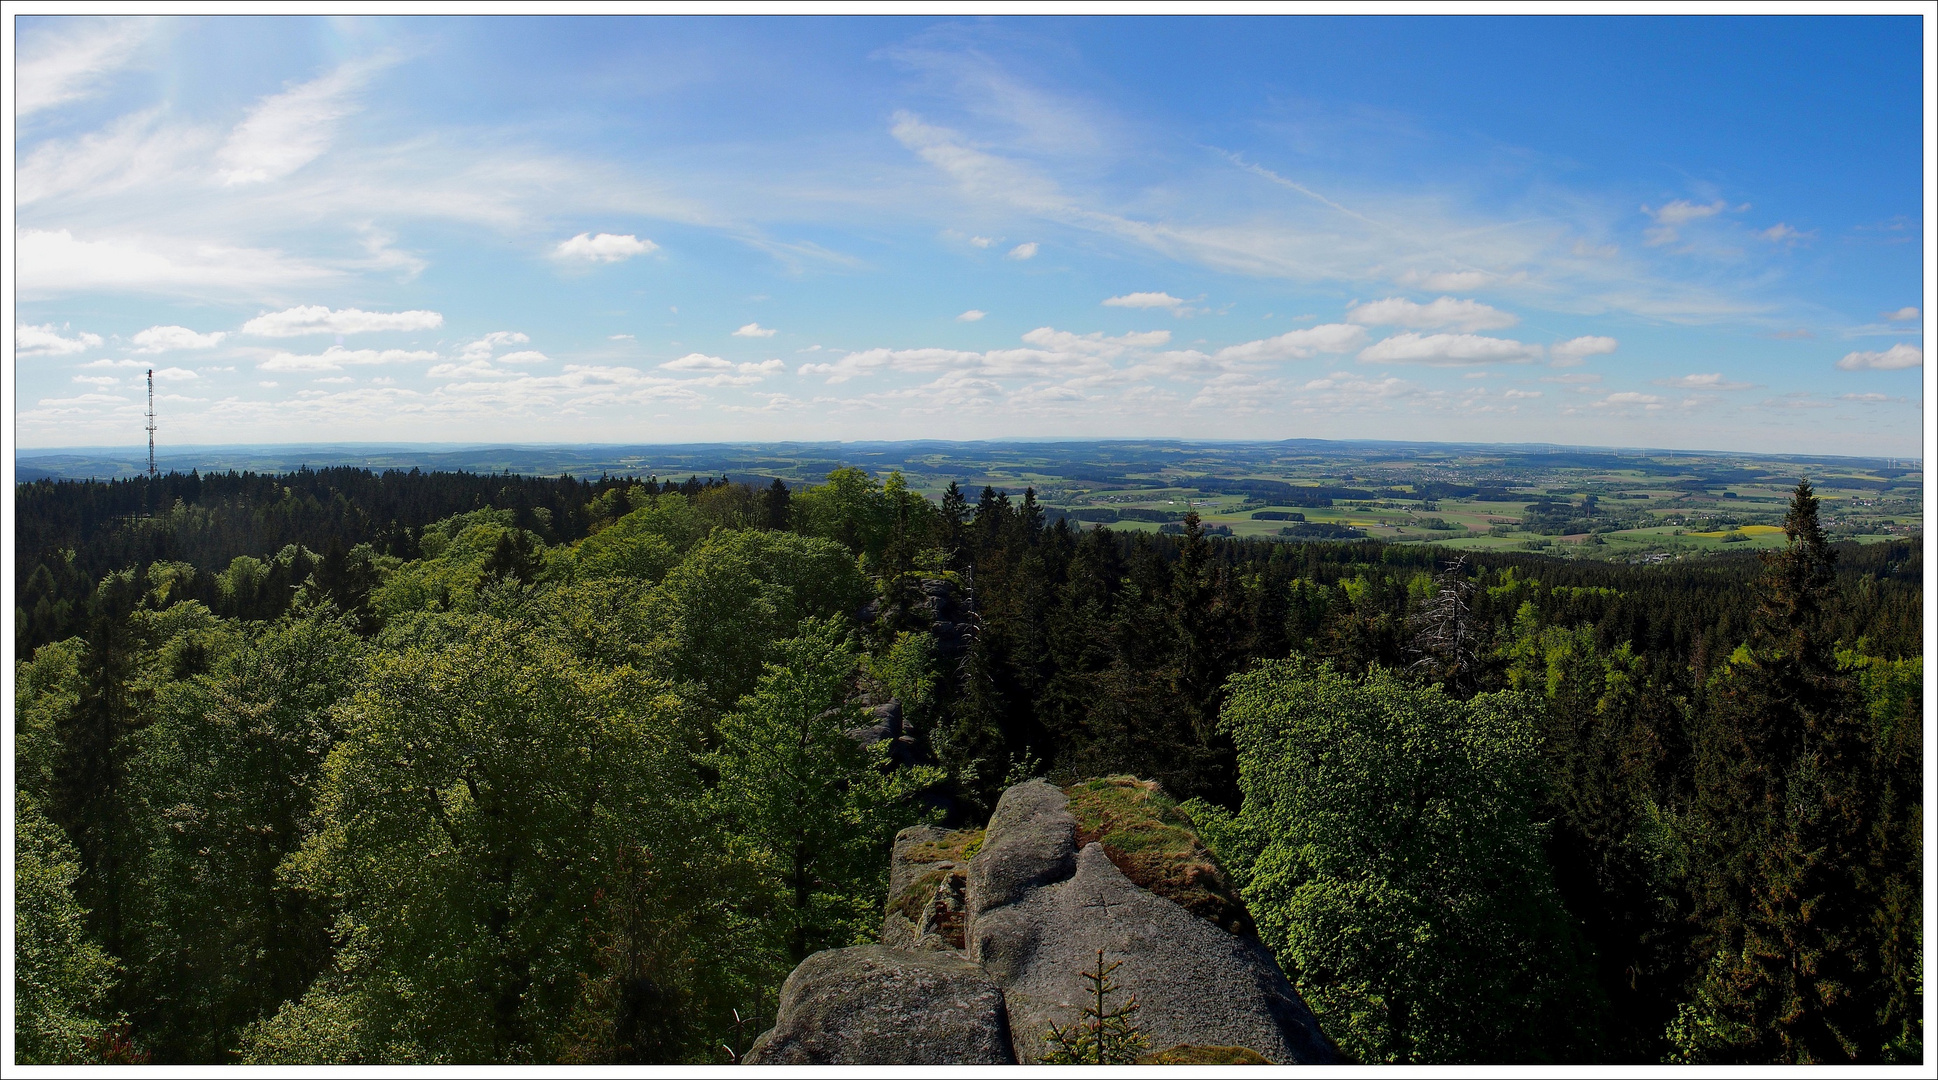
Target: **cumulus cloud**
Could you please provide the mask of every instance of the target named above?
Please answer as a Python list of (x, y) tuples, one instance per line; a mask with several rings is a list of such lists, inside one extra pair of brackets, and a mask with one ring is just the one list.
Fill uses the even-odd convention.
[(1413, 329), (1451, 329), (1465, 332), (1508, 328), (1518, 323), (1518, 317), (1480, 302), (1443, 296), (1426, 304), (1420, 304), (1404, 298), (1390, 298), (1351, 306), (1346, 317), (1348, 321), (1364, 325), (1393, 325)]
[(956, 317), (956, 321), (971, 322), (979, 321), (986, 317), (986, 312), (976, 309), (970, 309), (962, 313)]
[(1892, 400), (1890, 396), (1880, 393), (1870, 392), (1872, 393), (1847, 393), (1839, 396), (1839, 400), (1868, 403), (1876, 403)]
[(1892, 312), (1881, 313), (1883, 318), (1893, 321), (1915, 321), (1921, 318), (1920, 308), (1913, 306), (1907, 306)]
[(1532, 362), (1541, 358), (1541, 347), (1513, 340), (1466, 334), (1422, 334), (1407, 332), (1389, 337), (1362, 350), (1359, 355), (1360, 362), (1369, 363), (1416, 363), (1437, 366), (1454, 366), (1495, 362), (1512, 363)]
[(106, 77), (125, 66), (150, 31), (150, 20), (92, 19), (69, 20), (61, 30), (48, 29), (23, 34), (17, 41), (18, 64), (15, 70), (15, 111), (18, 118), (97, 93)]
[(159, 381), (180, 381), (191, 380), (199, 378), (198, 373), (192, 370), (179, 367), (170, 367), (154, 370), (154, 378)]
[(204, 334), (177, 325), (158, 325), (143, 330), (135, 334), (132, 339), (138, 353), (160, 353), (170, 351), (204, 349), (218, 345), (228, 334), (220, 331)]
[(1561, 367), (1579, 366), (1585, 363), (1588, 356), (1611, 354), (1619, 345), (1615, 338), (1603, 336), (1583, 336), (1555, 344), (1550, 349), (1552, 366)]
[(649, 239), (641, 239), (632, 234), (582, 233), (558, 244), (552, 253), (558, 259), (595, 263), (617, 262), (657, 250), (658, 245)]
[(1644, 205), (1640, 207), (1640, 211), (1654, 220), (1657, 225), (1644, 231), (1645, 241), (1652, 247), (1676, 241), (1679, 237), (1679, 226), (1716, 215), (1727, 209), (1727, 204), (1721, 200), (1708, 204), (1697, 204), (1684, 200), (1674, 200), (1657, 209)]
[(973, 246), (984, 249), (991, 247), (996, 241), (992, 237), (978, 236), (971, 236), (968, 242)]
[(15, 350), (17, 356), (62, 355), (71, 355), (102, 344), (102, 337), (91, 333), (81, 332), (70, 338), (62, 336), (59, 329), (52, 325), (37, 325), (17, 324), (15, 335)]
[(1110, 297), (1102, 301), (1103, 306), (1120, 307), (1138, 309), (1164, 309), (1176, 311), (1187, 302), (1163, 292), (1135, 292), (1119, 296)]
[(1348, 352), (1362, 345), (1366, 339), (1366, 331), (1360, 326), (1348, 324), (1324, 324), (1264, 339), (1223, 348), (1213, 355), (1220, 362), (1246, 363), (1307, 359), (1322, 353), (1338, 354)]
[(1854, 351), (1844, 356), (1836, 365), (1840, 370), (1894, 370), (1921, 366), (1923, 359), (1922, 350), (1919, 346), (1907, 343), (1899, 343), (1884, 351)]
[(1628, 407), (1638, 406), (1653, 410), (1662, 408), (1662, 399), (1656, 396), (1632, 391), (1610, 393), (1602, 399), (1592, 403), (1595, 408)]
[(1773, 243), (1784, 243), (1793, 244), (1800, 240), (1807, 238), (1814, 234), (1802, 232), (1784, 223), (1779, 223), (1758, 232), (1759, 236)]
[(340, 120), (355, 110), (354, 94), (361, 89), (376, 64), (354, 61), (329, 74), (261, 100), (232, 132), (216, 155), (217, 177), (228, 186), (265, 182), (290, 175), (326, 152)]
[(1515, 388), (1505, 390), (1503, 396), (1508, 399), (1526, 399), (1539, 398), (1543, 396), (1543, 392), (1536, 390), (1527, 390)]
[(1008, 258), (1019, 260), (1027, 260), (1032, 258), (1038, 253), (1039, 247), (1038, 243), (1033, 241), (1020, 244), (1011, 249), (1007, 254)]
[(779, 332), (774, 329), (761, 327), (758, 322), (745, 324), (733, 332), (731, 336), (753, 338), (769, 338), (774, 336)]
[(710, 356), (695, 352), (659, 365), (660, 369), (684, 372), (722, 371), (733, 369), (735, 365), (721, 357)]
[(242, 333), (265, 337), (291, 337), (325, 333), (348, 334), (379, 332), (409, 332), (430, 330), (443, 326), (441, 313), (423, 310), (412, 310), (392, 313), (368, 312), (353, 308), (334, 311), (324, 306), (301, 306), (274, 313), (264, 313), (244, 323)]
[(757, 374), (762, 375), (779, 373), (785, 369), (785, 363), (777, 358), (756, 363), (748, 362), (737, 365), (737, 370), (743, 374)]
[(1664, 379), (1654, 380), (1655, 385), (1682, 389), (1720, 391), (1738, 391), (1752, 389), (1756, 384), (1741, 382), (1726, 381), (1720, 373), (1699, 373)]
[(382, 350), (363, 349), (352, 350), (339, 346), (332, 346), (320, 354), (300, 355), (286, 352), (278, 353), (256, 366), (263, 371), (289, 373), (339, 371), (345, 366), (356, 365), (360, 366), (396, 363), (425, 362), (439, 359), (433, 351), (392, 349)]

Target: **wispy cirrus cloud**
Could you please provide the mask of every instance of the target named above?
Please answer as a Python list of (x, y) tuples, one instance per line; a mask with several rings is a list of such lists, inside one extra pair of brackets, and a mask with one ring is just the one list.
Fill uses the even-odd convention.
[(357, 97), (375, 72), (389, 62), (384, 57), (349, 62), (325, 75), (260, 100), (230, 134), (215, 155), (217, 180), (228, 186), (262, 183), (289, 176), (327, 152), (340, 121), (360, 108)]
[(15, 71), (15, 116), (24, 118), (47, 109), (92, 96), (99, 91), (108, 77), (125, 67), (152, 32), (154, 24), (150, 19), (115, 19), (87, 18), (66, 20), (65, 24), (39, 29), (17, 41), (18, 62)]

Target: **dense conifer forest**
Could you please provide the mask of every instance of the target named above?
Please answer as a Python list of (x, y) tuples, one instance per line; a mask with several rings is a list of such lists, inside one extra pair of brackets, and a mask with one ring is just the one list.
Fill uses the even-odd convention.
[[(949, 490), (940, 503), (850, 467), (810, 486), (693, 477), (681, 483), (343, 469), (21, 484), (16, 490), (16, 1031), (21, 1062), (726, 1062), (747, 1048), (789, 968), (813, 951), (872, 939), (880, 927), (889, 839), (910, 823), (980, 821), (1008, 783), (1134, 773), (1179, 797), (1240, 887), (1263, 939), (1341, 1049), (1361, 1062), (1916, 1062), (1922, 1053), (1922, 563), (1917, 542), (1829, 544), (1807, 481), (1793, 497), (1781, 550), (1641, 566), (1358, 542), (1269, 542), (1209, 537), (1193, 515), (1178, 536), (1049, 524), (1033, 493)], [(854, 735), (892, 697), (910, 735), (871, 744)]]

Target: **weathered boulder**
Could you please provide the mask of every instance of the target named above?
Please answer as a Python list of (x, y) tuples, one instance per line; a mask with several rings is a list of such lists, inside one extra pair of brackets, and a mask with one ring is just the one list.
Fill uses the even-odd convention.
[(1068, 798), (1061, 790), (1038, 778), (1009, 788), (1000, 798), (988, 824), (981, 849), (968, 866), (967, 907), (972, 959), (977, 959), (973, 950), (974, 926), (981, 914), (1016, 902), (1033, 888), (1066, 879), (1075, 871), (1076, 821), (1068, 809)]
[[(1337, 1060), (1315, 1019), (1257, 938), (1235, 935), (1132, 883), (1111, 861), (1101, 844), (1092, 842), (1077, 855), (1074, 874), (1064, 880), (1025, 889), (1019, 900), (997, 908), (976, 909), (976, 862), (971, 862), (969, 954), (1003, 993), (1017, 1059), (1027, 1062), (1041, 1060), (1049, 1028), (1076, 1023), (1091, 991), (1082, 971), (1095, 968), (1099, 949), (1108, 962), (1122, 961), (1113, 976), (1120, 990), (1110, 1004), (1139, 1003), (1135, 1021), (1151, 1046), (1197, 1045), (1246, 1048), (1278, 1063), (1323, 1063)], [(1012, 827), (1012, 835), (1044, 838), (1056, 830)], [(997, 847), (995, 824), (979, 861)], [(1047, 810), (1047, 799), (1035, 798), (1030, 804)]]
[(807, 958), (789, 975), (781, 990), (775, 1027), (759, 1037), (744, 1059), (750, 1064), (1014, 1064), (1002, 993), (974, 964), (955, 952), (897, 950), (874, 945), (823, 951)]

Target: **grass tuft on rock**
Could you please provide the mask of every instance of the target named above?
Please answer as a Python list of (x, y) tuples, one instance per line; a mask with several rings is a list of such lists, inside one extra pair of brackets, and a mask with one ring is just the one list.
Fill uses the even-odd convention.
[(1064, 788), (1072, 815), (1078, 820), (1078, 846), (1099, 841), (1113, 864), (1133, 883), (1179, 904), (1193, 914), (1235, 934), (1256, 936), (1255, 927), (1233, 884), (1201, 840), (1189, 815), (1154, 782), (1121, 775), (1081, 781)]

